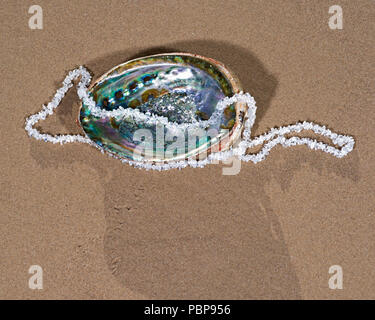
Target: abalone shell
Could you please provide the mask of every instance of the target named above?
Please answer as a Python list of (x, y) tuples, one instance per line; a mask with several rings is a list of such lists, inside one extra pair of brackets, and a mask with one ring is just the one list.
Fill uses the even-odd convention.
[[(184, 53), (169, 53), (139, 58), (120, 64), (99, 78), (89, 89), (89, 94), (101, 109), (110, 110), (115, 110), (120, 107), (138, 109), (144, 113), (167, 117), (169, 121), (179, 124), (188, 123), (209, 119), (215, 110), (218, 101), (241, 91), (240, 83), (231, 72), (221, 63), (212, 59), (196, 55)], [(213, 136), (206, 136), (198, 138), (193, 148), (188, 143), (187, 133), (185, 137), (186, 141), (185, 149), (170, 153), (166, 152), (174, 143), (176, 139), (170, 139), (161, 144), (156, 143), (157, 127), (140, 123), (129, 117), (118, 118), (112, 117), (99, 118), (93, 115), (87, 106), (83, 103), (80, 110), (80, 123), (87, 136), (101, 148), (110, 153), (123, 159), (141, 161), (164, 162), (205, 156), (214, 150), (221, 151), (227, 149), (236, 142), (241, 135), (243, 116), (246, 111), (246, 106), (239, 103), (234, 104), (226, 108), (217, 124), (206, 129), (217, 133)], [(139, 129), (148, 129), (152, 133), (153, 139), (152, 149), (154, 153), (151, 157), (141, 153), (136, 148), (139, 142), (134, 139), (134, 133)], [(168, 134), (167, 130), (163, 128), (164, 135)]]

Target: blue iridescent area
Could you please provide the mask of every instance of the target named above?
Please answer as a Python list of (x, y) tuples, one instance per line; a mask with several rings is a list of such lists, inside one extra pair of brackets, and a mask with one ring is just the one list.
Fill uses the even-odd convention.
[[(195, 62), (181, 60), (181, 57), (165, 58), (157, 56), (135, 60), (121, 65), (102, 78), (89, 92), (99, 107), (106, 110), (114, 110), (120, 107), (138, 109), (142, 112), (147, 112), (166, 117), (171, 121), (179, 123), (189, 123), (200, 119), (207, 120), (213, 113), (218, 102), (231, 92), (231, 87), (226, 79), (215, 66), (197, 58)], [(81, 110), (80, 118), (81, 124), (89, 138), (106, 150), (126, 159), (133, 160), (134, 156), (133, 152), (139, 142), (132, 139), (137, 129), (149, 129), (156, 140), (156, 127), (137, 123), (132, 118), (95, 118), (83, 103)], [(214, 129), (219, 133), (224, 129), (230, 129), (234, 125), (236, 114), (234, 106), (226, 108), (221, 120)], [(161, 145), (154, 143), (154, 150), (160, 154), (173, 144), (174, 140), (165, 142)], [(211, 140), (205, 136), (196, 141), (197, 148), (208, 148)], [(186, 144), (185, 153), (189, 152)], [(214, 137), (216, 141), (221, 137)], [(163, 134), (167, 134), (166, 129)]]

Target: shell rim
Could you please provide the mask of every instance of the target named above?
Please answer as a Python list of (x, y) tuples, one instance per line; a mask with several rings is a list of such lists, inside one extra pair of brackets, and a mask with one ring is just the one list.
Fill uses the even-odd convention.
[[(248, 107), (245, 103), (237, 102), (234, 103), (236, 112), (236, 120), (232, 129), (215, 143), (209, 147), (198, 153), (189, 157), (182, 157), (182, 159), (170, 158), (172, 159), (164, 159), (146, 158), (134, 160), (122, 156), (106, 148), (102, 147), (90, 138), (87, 134), (81, 122), (80, 116), (83, 105), (81, 101), (78, 113), (78, 122), (85, 134), (92, 142), (96, 146), (102, 150), (116, 157), (124, 159), (136, 163), (147, 163), (158, 164), (192, 159), (201, 160), (205, 159), (209, 154), (220, 151), (226, 151), (236, 144), (240, 139), (244, 128), (243, 124), (247, 116)], [(144, 56), (128, 60), (115, 66), (91, 83), (87, 90), (89, 91), (93, 90), (95, 86), (109, 76), (116, 70), (127, 64), (140, 60), (171, 55), (175, 55), (193, 57), (211, 63), (221, 72), (232, 88), (233, 94), (239, 93), (243, 90), (240, 82), (233, 72), (220, 61), (200, 55), (183, 52), (172, 52), (168, 53), (163, 53)], [(211, 150), (215, 148), (215, 151)]]

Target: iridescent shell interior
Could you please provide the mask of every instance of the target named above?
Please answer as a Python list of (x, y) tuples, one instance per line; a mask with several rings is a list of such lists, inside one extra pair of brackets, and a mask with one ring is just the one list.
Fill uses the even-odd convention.
[[(222, 64), (214, 60), (195, 55), (178, 53), (150, 56), (129, 61), (114, 68), (96, 81), (90, 89), (89, 93), (100, 108), (107, 110), (114, 110), (120, 107), (127, 108), (137, 108), (141, 111), (166, 117), (171, 121), (179, 123), (191, 122), (195, 120), (208, 120), (213, 113), (219, 100), (226, 96), (231, 96), (241, 90), (239, 83)], [(135, 150), (139, 142), (132, 139), (136, 129), (149, 129), (153, 134), (154, 140), (156, 136), (156, 127), (137, 122), (130, 118), (96, 118), (83, 103), (80, 112), (80, 122), (88, 137), (103, 149), (121, 158), (139, 161), (140, 156)], [(217, 135), (213, 137), (206, 136), (196, 141), (196, 148), (191, 149), (186, 146), (186, 150), (172, 155), (167, 158), (163, 156), (151, 159), (153, 161), (164, 161), (177, 160), (195, 157), (203, 152), (209, 152), (213, 145), (220, 145), (220, 150), (228, 148), (233, 142), (233, 132), (240, 129), (238, 104), (233, 104), (225, 109), (219, 123), (213, 129), (217, 130)], [(171, 140), (161, 145), (154, 142), (153, 151), (160, 156), (175, 140)], [(150, 161), (144, 157), (143, 161)]]

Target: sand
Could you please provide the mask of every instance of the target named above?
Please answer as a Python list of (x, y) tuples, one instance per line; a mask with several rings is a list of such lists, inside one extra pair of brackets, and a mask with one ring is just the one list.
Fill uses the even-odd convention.
[[(375, 203), (374, 199), (375, 115), (373, 88), (374, 74), (375, 7), (373, 1), (337, 1), (343, 8), (344, 25), (342, 30), (331, 30), (328, 25), (330, 1), (171, 1), (76, 1), (68, 2), (38, 0), (44, 15), (43, 30), (30, 30), (28, 25), (30, 1), (11, 1), (1, 6), (1, 127), (0, 299), (224, 299), (341, 299), (375, 298)], [(346, 158), (338, 159), (302, 146), (291, 149), (275, 148), (267, 160), (259, 164), (243, 163), (239, 175), (222, 176), (223, 164), (197, 169), (190, 168), (165, 172), (148, 172), (135, 169), (107, 157), (88, 145), (53, 145), (29, 139), (23, 127), (26, 116), (36, 112), (50, 99), (68, 71), (82, 64), (91, 70), (96, 78), (114, 66), (131, 58), (170, 51), (186, 51), (217, 59), (233, 70), (243, 85), (256, 98), (258, 110), (254, 134), (258, 135), (272, 127), (308, 120), (324, 124), (341, 133), (353, 135), (357, 143), (354, 151)], [(81, 133), (76, 121), (79, 104), (75, 91), (70, 91), (55, 115), (38, 125), (41, 130), (52, 133)], [(343, 290), (333, 290), (328, 287), (329, 267), (338, 264), (343, 268)], [(43, 269), (43, 290), (31, 290), (28, 285), (30, 265), (40, 265)]]

